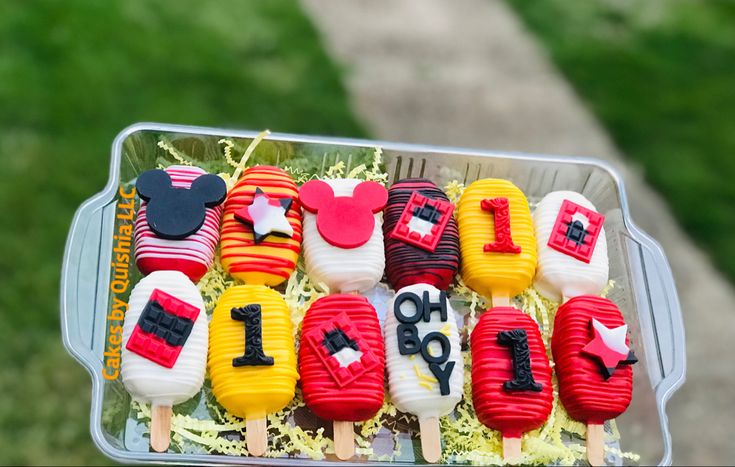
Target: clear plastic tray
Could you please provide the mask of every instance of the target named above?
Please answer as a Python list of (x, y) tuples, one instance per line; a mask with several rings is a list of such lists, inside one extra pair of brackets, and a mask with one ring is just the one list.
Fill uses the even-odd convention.
[[(672, 448), (665, 407), (667, 401), (685, 379), (685, 339), (680, 307), (671, 270), (660, 246), (632, 223), (621, 177), (610, 167), (596, 160), (540, 155), (515, 154), (373, 141), (280, 134), (272, 134), (260, 145), (272, 154), (274, 164), (287, 166), (295, 154), (312, 158), (314, 163), (328, 167), (341, 157), (349, 166), (353, 163), (351, 154), (372, 152), (375, 147), (382, 148), (390, 183), (409, 176), (423, 176), (442, 186), (452, 180), (470, 182), (480, 178), (493, 177), (509, 179), (521, 188), (532, 203), (553, 190), (575, 190), (588, 197), (605, 216), (610, 262), (610, 278), (617, 283), (609, 297), (619, 306), (627, 321), (640, 363), (636, 366), (633, 397), (630, 409), (616, 420), (626, 450), (640, 454), (640, 465), (670, 464)], [(212, 150), (221, 138), (253, 139), (257, 132), (143, 123), (122, 130), (113, 143), (109, 180), (105, 189), (82, 204), (74, 217), (67, 240), (61, 279), (61, 319), (63, 339), (67, 349), (91, 374), (93, 383), (90, 427), (93, 440), (106, 455), (122, 462), (213, 464), (322, 465), (330, 462), (288, 458), (256, 458), (201, 454), (149, 453), (147, 440), (140, 435), (140, 426), (129, 418), (130, 399), (119, 380), (111, 381), (103, 377), (103, 356), (107, 334), (106, 318), (111, 304), (112, 259), (119, 185), (135, 178), (138, 173), (155, 167), (160, 136), (187, 147), (187, 154), (202, 164), (210, 164), (214, 159)], [(409, 450), (397, 463), (410, 464), (424, 462)], [(132, 286), (140, 276), (131, 258), (128, 274)], [(354, 463), (334, 461), (334, 465), (383, 465), (357, 459)], [(613, 456), (608, 462), (622, 463)]]

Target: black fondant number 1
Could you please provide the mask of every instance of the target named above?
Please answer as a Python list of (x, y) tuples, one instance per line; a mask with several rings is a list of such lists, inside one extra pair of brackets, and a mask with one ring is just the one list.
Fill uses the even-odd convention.
[(235, 367), (248, 366), (269, 366), (274, 365), (274, 358), (265, 355), (262, 345), (262, 328), (261, 307), (257, 304), (252, 304), (239, 308), (233, 308), (231, 311), (231, 319), (238, 321), (243, 321), (245, 329), (245, 348), (244, 355), (233, 359), (232, 365)]
[(531, 367), (530, 351), (528, 343), (527, 334), (524, 329), (515, 329), (513, 330), (499, 332), (497, 338), (499, 344), (506, 347), (510, 347), (512, 358), (514, 376), (513, 380), (506, 381), (503, 386), (504, 390), (510, 392), (530, 390), (536, 392), (542, 392), (542, 384), (535, 382)]

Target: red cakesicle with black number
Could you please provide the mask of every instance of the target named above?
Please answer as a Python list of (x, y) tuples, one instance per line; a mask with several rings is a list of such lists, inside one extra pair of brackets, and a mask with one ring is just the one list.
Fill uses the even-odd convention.
[[(338, 294), (323, 297), (312, 304), (303, 319), (299, 357), (299, 370), (304, 398), (307, 406), (319, 417), (328, 420), (344, 422), (364, 421), (373, 417), (383, 405), (385, 360), (384, 346), (381, 328), (375, 310), (366, 298), (358, 295)], [(350, 431), (353, 424), (348, 423)]]
[(483, 424), (502, 433), (504, 443), (517, 443), (523, 433), (540, 427), (550, 415), (553, 401), (550, 364), (538, 325), (526, 314), (514, 307), (495, 307), (483, 314), (471, 334), (473, 403), (479, 419)]
[(617, 306), (609, 300), (601, 297), (585, 295), (573, 298), (560, 306), (556, 314), (552, 339), (552, 349), (559, 386), (560, 399), (572, 419), (588, 424), (587, 440), (588, 458), (592, 465), (601, 465), (603, 461), (603, 425), (606, 420), (615, 418), (626, 410), (632, 398), (633, 372), (631, 365), (637, 361), (634, 354), (630, 350), (625, 321)]

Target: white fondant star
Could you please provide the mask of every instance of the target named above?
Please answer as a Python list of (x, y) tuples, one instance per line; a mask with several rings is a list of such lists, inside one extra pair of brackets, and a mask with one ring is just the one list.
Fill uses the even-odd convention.
[(627, 324), (612, 329), (608, 328), (597, 320), (593, 318), (592, 321), (593, 328), (599, 333), (600, 337), (608, 348), (620, 354), (627, 355), (630, 350), (626, 342), (627, 330), (628, 328)]
[(241, 209), (235, 213), (235, 217), (242, 221), (253, 225), (254, 238), (256, 243), (260, 242), (268, 235), (273, 233), (284, 235), (290, 237), (293, 235), (293, 229), (285, 215), (290, 208), (292, 201), (290, 198), (279, 199), (271, 198), (257, 187), (252, 204)]
[(355, 362), (359, 362), (363, 354), (361, 351), (352, 349), (351, 347), (344, 347), (344, 348), (333, 354), (332, 357), (336, 358), (339, 363), (340, 367), (346, 368), (350, 365)]

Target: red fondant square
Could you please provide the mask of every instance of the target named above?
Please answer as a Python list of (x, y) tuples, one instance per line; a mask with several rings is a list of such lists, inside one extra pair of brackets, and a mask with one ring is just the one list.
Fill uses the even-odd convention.
[[(554, 249), (589, 264), (605, 220), (604, 215), (581, 206), (569, 200), (564, 200), (557, 217), (548, 242), (549, 246)], [(572, 226), (576, 213), (584, 216), (588, 222), (582, 232)], [(575, 229), (574, 233), (569, 229)], [(574, 241), (577, 237), (580, 241)]]
[[(414, 191), (409, 199), (399, 220), (394, 229), (391, 233), (391, 237), (405, 242), (423, 249), (430, 252), (434, 252), (454, 210), (454, 204), (443, 200), (431, 199), (421, 195), (418, 191)], [(438, 218), (438, 222), (432, 226), (429, 234), (424, 235), (409, 228), (409, 224), (414, 216), (415, 209), (423, 209), (428, 208), (436, 211)]]
[[(312, 329), (306, 334), (302, 336), (302, 344), (307, 343), (315, 354), (318, 355), (323, 364), (339, 387), (344, 387), (352, 382), (365, 373), (372, 370), (380, 363), (365, 340), (350, 319), (348, 314), (344, 312)], [(339, 328), (343, 333), (356, 342), (359, 349), (362, 354), (359, 361), (355, 361), (346, 367), (341, 367), (337, 359), (333, 358), (323, 343), (326, 333)]]
[[(159, 289), (154, 289), (145, 308), (126, 345), (127, 349), (166, 368), (173, 368), (183, 348), (183, 345), (170, 345), (164, 338), (160, 337), (153, 332), (146, 332), (141, 327), (141, 321), (148, 307), (154, 302), (159, 304), (164, 314), (158, 324), (169, 331), (182, 332), (181, 324), (186, 323), (183, 327), (190, 327), (184, 336), (177, 336), (179, 340), (184, 341), (188, 338), (189, 333), (200, 312), (199, 308), (181, 300)], [(188, 321), (176, 320), (180, 318)]]

